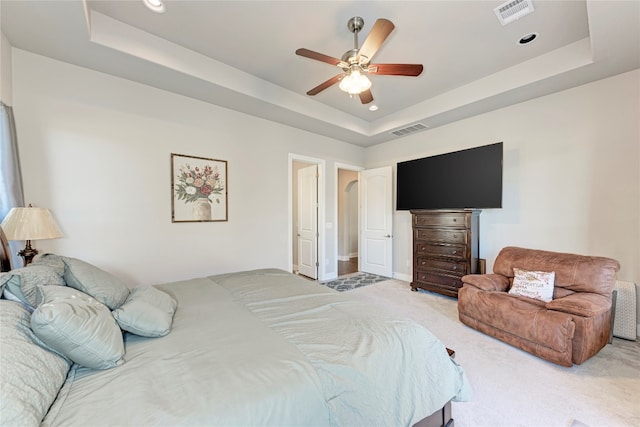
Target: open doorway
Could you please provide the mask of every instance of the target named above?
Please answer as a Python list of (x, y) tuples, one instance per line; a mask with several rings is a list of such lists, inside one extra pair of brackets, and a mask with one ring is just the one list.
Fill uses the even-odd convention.
[(338, 277), (355, 273), (359, 271), (359, 230), (360, 226), (359, 219), (360, 214), (359, 207), (359, 172), (362, 168), (348, 165), (336, 164), (336, 181), (337, 211), (336, 220), (337, 272)]

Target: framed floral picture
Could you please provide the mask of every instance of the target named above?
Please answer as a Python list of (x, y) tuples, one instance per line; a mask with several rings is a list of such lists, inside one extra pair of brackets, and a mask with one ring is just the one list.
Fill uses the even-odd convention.
[(227, 201), (227, 161), (208, 158), (171, 153), (172, 222), (204, 222), (227, 221), (228, 210)]

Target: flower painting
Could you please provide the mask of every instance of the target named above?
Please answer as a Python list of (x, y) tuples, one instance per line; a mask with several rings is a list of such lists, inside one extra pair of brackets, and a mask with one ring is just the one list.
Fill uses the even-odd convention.
[(227, 162), (222, 160), (176, 154), (171, 153), (172, 193), (172, 222), (194, 222), (227, 221)]

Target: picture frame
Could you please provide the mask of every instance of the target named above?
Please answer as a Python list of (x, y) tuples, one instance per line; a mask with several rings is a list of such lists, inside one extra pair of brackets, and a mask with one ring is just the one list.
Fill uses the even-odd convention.
[(171, 222), (217, 222), (228, 221), (227, 161), (216, 159), (181, 154), (171, 153)]

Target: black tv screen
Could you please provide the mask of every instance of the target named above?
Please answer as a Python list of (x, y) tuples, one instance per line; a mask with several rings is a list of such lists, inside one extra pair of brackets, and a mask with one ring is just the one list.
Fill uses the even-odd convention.
[(396, 210), (437, 209), (477, 209), (502, 207), (502, 176), (503, 142), (449, 153), (397, 163), (396, 198)]

